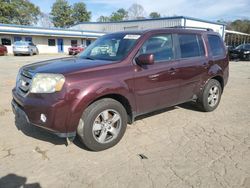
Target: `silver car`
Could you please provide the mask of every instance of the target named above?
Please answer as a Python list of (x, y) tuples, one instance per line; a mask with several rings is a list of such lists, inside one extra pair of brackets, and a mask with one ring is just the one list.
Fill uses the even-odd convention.
[(39, 53), (37, 48), (36, 45), (35, 46), (32, 42), (28, 41), (16, 41), (13, 46), (13, 53), (15, 56), (21, 54), (26, 54), (31, 56), (35, 54), (37, 55)]

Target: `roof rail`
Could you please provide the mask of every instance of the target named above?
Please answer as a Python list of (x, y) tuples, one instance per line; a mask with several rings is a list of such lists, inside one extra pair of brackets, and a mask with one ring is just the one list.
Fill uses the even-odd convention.
[(169, 28), (175, 28), (188, 29), (193, 29), (202, 30), (211, 31), (215, 31), (213, 29), (209, 28), (198, 27), (184, 26), (174, 26), (172, 27), (166, 27)]

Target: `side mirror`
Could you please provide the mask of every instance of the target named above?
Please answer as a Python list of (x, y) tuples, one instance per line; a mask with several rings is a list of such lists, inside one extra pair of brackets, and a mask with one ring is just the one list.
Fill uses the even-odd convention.
[(137, 64), (142, 65), (150, 65), (154, 64), (154, 55), (152, 54), (142, 54), (138, 56), (138, 58), (137, 56), (135, 60)]

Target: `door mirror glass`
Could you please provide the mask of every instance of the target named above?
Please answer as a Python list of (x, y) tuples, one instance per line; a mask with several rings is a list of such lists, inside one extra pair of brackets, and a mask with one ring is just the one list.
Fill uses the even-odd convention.
[(154, 64), (154, 55), (152, 54), (142, 54), (140, 55), (135, 59), (137, 64), (142, 65), (150, 65)]

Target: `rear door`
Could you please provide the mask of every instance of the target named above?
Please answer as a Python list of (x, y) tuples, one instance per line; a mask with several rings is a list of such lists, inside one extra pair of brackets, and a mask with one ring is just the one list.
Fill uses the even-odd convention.
[(135, 65), (135, 74), (134, 78), (135, 82), (135, 94), (137, 105), (137, 111), (140, 113), (146, 113), (158, 109), (176, 104), (178, 98), (179, 90), (179, 84), (178, 77), (176, 73), (178, 64), (175, 59), (175, 49), (173, 43), (173, 38), (172, 34), (158, 34), (152, 36), (148, 38), (142, 46), (137, 55), (144, 54), (154, 54), (155, 62), (153, 65)]
[(178, 57), (180, 85), (180, 93), (178, 101), (180, 103), (188, 101), (196, 97), (195, 94), (200, 91), (199, 90), (202, 80), (202, 78), (207, 71), (208, 65), (209, 64), (204, 45), (204, 41), (202, 35), (198, 34), (181, 33), (177, 35), (178, 41)]

